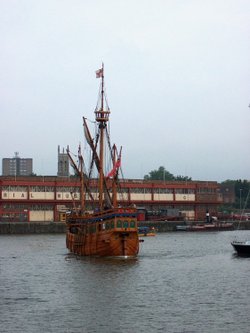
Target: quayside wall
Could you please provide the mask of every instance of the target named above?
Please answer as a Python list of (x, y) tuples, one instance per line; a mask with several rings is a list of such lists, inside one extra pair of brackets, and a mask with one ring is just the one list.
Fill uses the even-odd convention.
[(43, 234), (47, 233), (51, 234), (56, 233), (65, 233), (66, 229), (66, 227), (65, 223), (61, 222), (0, 222), (0, 235), (3, 234)]
[[(56, 233), (66, 233), (66, 227), (65, 222), (0, 222), (0, 235), (7, 234), (43, 234), (47, 233), (51, 234)], [(145, 221), (141, 221), (137, 223), (140, 226), (145, 226), (154, 227), (159, 232), (171, 232), (176, 231), (176, 226), (185, 223), (180, 221), (159, 221), (155, 222)], [(233, 221), (234, 229), (246, 230), (250, 230), (250, 221), (242, 221), (239, 226), (239, 221)], [(201, 221), (192, 222), (192, 224), (202, 223)]]

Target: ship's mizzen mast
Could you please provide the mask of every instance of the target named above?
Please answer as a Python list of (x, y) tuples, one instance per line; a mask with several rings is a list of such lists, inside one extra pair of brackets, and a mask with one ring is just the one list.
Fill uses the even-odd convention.
[(67, 148), (67, 154), (70, 160), (70, 162), (75, 171), (78, 175), (80, 178), (80, 209), (81, 213), (83, 212), (85, 208), (84, 191), (84, 182), (83, 163), (83, 158), (81, 152), (81, 146), (79, 145), (78, 153), (78, 157), (80, 165), (78, 168), (72, 157), (69, 150), (69, 145)]
[(81, 152), (81, 146), (79, 145), (78, 153), (78, 157), (80, 165), (80, 175), (81, 173), (80, 180), (81, 184), (80, 189), (80, 198), (81, 202), (80, 204), (81, 210), (81, 212), (82, 214), (85, 208), (85, 204), (84, 191), (84, 181), (83, 164), (83, 158)]
[(99, 185), (98, 183), (99, 191), (99, 207), (101, 211), (103, 210), (104, 206), (104, 170), (103, 171), (104, 165), (104, 136), (106, 127), (109, 120), (109, 116), (110, 112), (109, 109), (105, 110), (104, 103), (104, 64), (102, 64), (102, 68), (97, 71), (96, 72), (96, 76), (97, 78), (101, 78), (101, 103), (99, 109), (97, 108), (95, 112), (96, 121), (98, 124), (100, 132), (100, 138), (99, 157), (100, 161), (99, 166)]

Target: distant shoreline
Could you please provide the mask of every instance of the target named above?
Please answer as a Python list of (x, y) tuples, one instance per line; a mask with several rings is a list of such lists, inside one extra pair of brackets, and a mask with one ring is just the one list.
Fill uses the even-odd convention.
[[(0, 235), (13, 234), (45, 234), (66, 233), (66, 226), (65, 222), (0, 222)], [(182, 221), (159, 221), (155, 222), (149, 221), (141, 221), (137, 223), (142, 226), (147, 226), (151, 227), (154, 226), (158, 232), (171, 232), (176, 231), (176, 226), (185, 223)], [(250, 221), (241, 221), (239, 230), (250, 230)], [(238, 229), (239, 221), (229, 221), (234, 223), (234, 230)], [(203, 221), (194, 221), (193, 224), (203, 223)]]

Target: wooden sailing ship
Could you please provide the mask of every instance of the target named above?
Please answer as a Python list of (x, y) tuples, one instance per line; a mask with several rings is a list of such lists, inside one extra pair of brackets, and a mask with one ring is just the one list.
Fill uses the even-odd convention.
[[(87, 122), (86, 118), (83, 118), (83, 124), (85, 137), (91, 152), (90, 167), (88, 173), (85, 169), (85, 161), (81, 154), (81, 149), (79, 146), (78, 155), (78, 166), (74, 161), (68, 147), (67, 151), (71, 164), (80, 180), (80, 207), (76, 207), (76, 203), (73, 204), (74, 208), (67, 214), (66, 221), (67, 230), (66, 233), (66, 247), (73, 253), (84, 256), (119, 256), (126, 257), (137, 256), (139, 249), (139, 241), (137, 223), (137, 212), (135, 207), (131, 206), (122, 206), (118, 205), (119, 173), (121, 166), (121, 149), (118, 151), (115, 145), (111, 147), (109, 136), (108, 126), (110, 111), (106, 101), (106, 96), (104, 88), (104, 65), (96, 73), (96, 77), (101, 79), (100, 90), (97, 106), (95, 112), (96, 136), (92, 138)], [(108, 147), (111, 155), (111, 171), (105, 175), (105, 165), (106, 147)], [(97, 173), (97, 178), (91, 180), (92, 171), (95, 166)], [(97, 199), (93, 194), (93, 184), (97, 184)], [(89, 202), (93, 204), (91, 210)]]

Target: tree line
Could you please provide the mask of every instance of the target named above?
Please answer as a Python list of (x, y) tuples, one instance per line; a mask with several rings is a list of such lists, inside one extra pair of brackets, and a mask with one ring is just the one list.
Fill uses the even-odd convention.
[[(249, 195), (250, 187), (250, 182), (246, 180), (242, 180), (241, 179), (237, 180), (226, 180), (221, 183), (221, 184), (226, 185), (233, 187), (235, 196), (235, 203), (234, 203), (232, 208), (241, 209), (250, 209), (250, 193)], [(151, 180), (172, 181), (192, 181), (192, 178), (187, 176), (178, 175), (176, 176), (165, 169), (165, 167), (161, 166), (156, 170), (153, 170), (144, 176), (144, 180), (148, 180), (153, 181)]]
[(175, 176), (171, 173), (164, 168), (166, 167), (161, 166), (157, 169), (159, 170), (153, 170), (149, 172), (150, 173), (144, 176), (144, 180), (154, 180), (171, 181), (191, 181), (192, 179), (191, 177), (178, 175), (176, 176)]
[(234, 190), (235, 198), (234, 208), (241, 209), (249, 209), (250, 207), (250, 192), (249, 194), (250, 188), (250, 182), (246, 180), (242, 180), (241, 179), (237, 180), (227, 180), (221, 183), (224, 185), (233, 186)]

